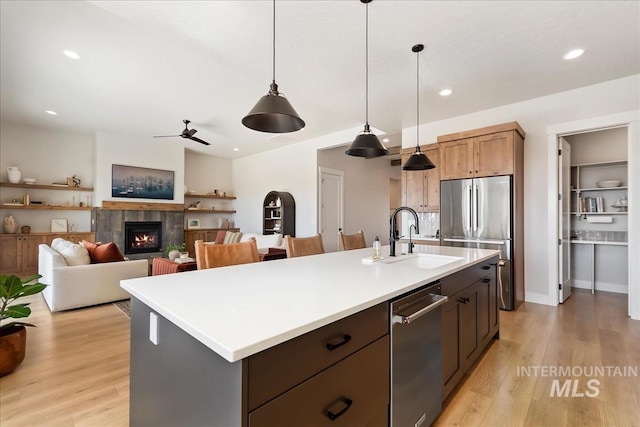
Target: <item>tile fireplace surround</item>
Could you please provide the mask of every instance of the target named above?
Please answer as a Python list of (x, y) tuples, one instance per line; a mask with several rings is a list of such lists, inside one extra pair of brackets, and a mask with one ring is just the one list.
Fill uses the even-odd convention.
[[(162, 247), (169, 245), (176, 245), (184, 242), (184, 211), (144, 210), (125, 210), (96, 208), (92, 210), (92, 229), (96, 234), (96, 241), (103, 242), (114, 242), (124, 255), (125, 237), (125, 222), (138, 221), (158, 221), (162, 222)], [(160, 251), (150, 253), (128, 254), (126, 256), (130, 259), (149, 259), (163, 255)]]

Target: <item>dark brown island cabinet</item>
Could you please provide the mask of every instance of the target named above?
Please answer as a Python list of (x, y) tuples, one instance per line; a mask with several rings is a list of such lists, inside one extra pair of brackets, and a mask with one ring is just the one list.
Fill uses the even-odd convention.
[[(132, 297), (132, 310), (130, 408), (130, 423), (131, 427), (167, 425), (264, 427), (281, 426), (390, 426), (390, 365), (389, 302), (384, 302), (235, 362), (228, 361), (168, 320), (153, 311), (137, 298)], [(443, 360), (443, 400), (499, 332), (496, 274), (497, 256), (441, 279), (442, 293), (449, 296), (449, 301), (442, 312)], [(151, 312), (157, 317), (157, 345), (149, 340)]]

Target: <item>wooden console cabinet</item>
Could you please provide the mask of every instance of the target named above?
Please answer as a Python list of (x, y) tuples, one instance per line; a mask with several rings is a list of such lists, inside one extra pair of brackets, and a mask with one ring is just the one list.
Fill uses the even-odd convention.
[(0, 274), (24, 276), (38, 273), (38, 246), (43, 243), (50, 245), (53, 240), (58, 237), (78, 243), (84, 240), (91, 241), (95, 241), (95, 233), (89, 232), (82, 232), (78, 233), (42, 233), (20, 234), (0, 234)]

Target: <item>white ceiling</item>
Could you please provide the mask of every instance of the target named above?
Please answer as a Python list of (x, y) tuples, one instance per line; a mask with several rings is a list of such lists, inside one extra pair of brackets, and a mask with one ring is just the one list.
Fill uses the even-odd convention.
[[(88, 134), (107, 132), (137, 135), (145, 139), (154, 135), (177, 134), (183, 129), (182, 119), (190, 119), (198, 137), (212, 143), (210, 147), (176, 137), (176, 144), (224, 158), (236, 158), (350, 128), (363, 126), (365, 105), (365, 6), (358, 0), (326, 1), (277, 1), (276, 81), (308, 126), (302, 131), (277, 137), (243, 128), (241, 119), (265, 93), (271, 81), (272, 1), (0, 1), (0, 114), (3, 121)], [(420, 58), (420, 122), (425, 123), (640, 73), (640, 1), (406, 1), (376, 0), (369, 4), (369, 123), (375, 128), (396, 136), (389, 145), (399, 144), (398, 132), (416, 124), (416, 54), (410, 48), (418, 42), (426, 46)], [(561, 56), (577, 46), (586, 50), (583, 57), (565, 62)], [(73, 61), (62, 54), (63, 49), (75, 50), (82, 58)], [(443, 87), (451, 87), (455, 93), (446, 99), (436, 94)], [(47, 115), (44, 110), (55, 110), (58, 116)]]

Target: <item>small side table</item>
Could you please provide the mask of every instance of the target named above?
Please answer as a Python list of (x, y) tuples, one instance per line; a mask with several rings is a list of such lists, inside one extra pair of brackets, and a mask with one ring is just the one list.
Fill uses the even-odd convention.
[(177, 263), (166, 258), (154, 258), (152, 264), (152, 276), (159, 275), (176, 273), (180, 272), (196, 270), (197, 266), (196, 262)]

